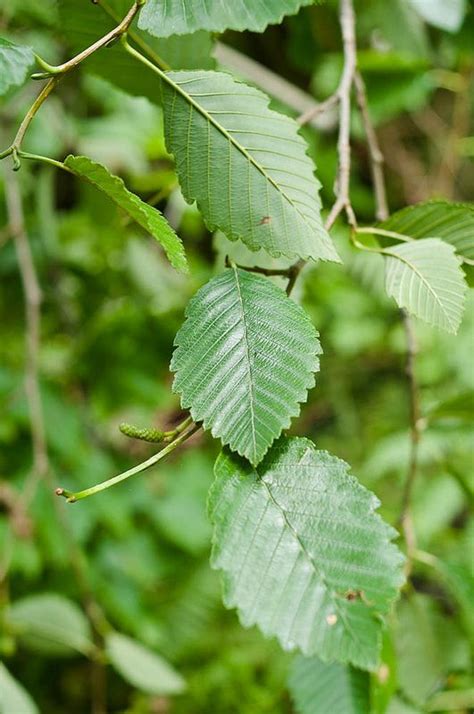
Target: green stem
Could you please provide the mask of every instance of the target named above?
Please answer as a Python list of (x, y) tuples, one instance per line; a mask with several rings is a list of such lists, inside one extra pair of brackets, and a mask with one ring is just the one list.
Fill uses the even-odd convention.
[[(142, 37), (132, 30), (128, 29), (127, 33), (128, 37), (149, 56), (150, 59), (163, 70), (167, 71), (171, 69), (170, 65), (153, 50)], [(118, 21), (118, 17), (115, 12), (105, 0), (98, 0), (98, 4), (114, 21)]]
[(21, 145), (25, 134), (31, 122), (39, 109), (65, 73), (73, 69), (96, 51), (125, 34), (146, 0), (135, 0), (134, 4), (119, 24), (112, 30), (73, 58), (61, 65), (55, 66), (50, 65), (37, 55), (36, 58), (41, 67), (47, 71), (32, 76), (37, 79), (45, 79), (50, 78), (37, 97), (21, 123), (16, 135), (10, 147), (0, 153), (0, 160), (12, 155), (13, 159), (13, 167), (15, 171), (21, 167), (19, 158)]
[(374, 234), (383, 236), (393, 238), (400, 241), (408, 242), (414, 240), (409, 236), (392, 231), (372, 226), (366, 227), (357, 227), (354, 229), (356, 233)]
[(65, 497), (69, 503), (73, 503), (105, 490), (112, 486), (121, 482), (149, 468), (157, 463), (178, 447), (182, 443), (192, 436), (201, 426), (195, 424), (191, 429), (180, 434), (177, 438), (156, 454), (140, 464), (114, 477), (87, 489), (77, 492), (68, 491), (62, 488), (56, 489), (56, 495)]
[(52, 91), (54, 90), (60, 78), (58, 77), (52, 77), (47, 83), (38, 95), (22, 121), (15, 137), (11, 145), (0, 154), (0, 160), (12, 154), (14, 161), (14, 168), (19, 169), (19, 161), (18, 157), (22, 141), (29, 126), (39, 109)]
[(351, 230), (351, 236), (350, 238), (352, 243), (355, 247), (359, 249), (367, 252), (371, 252), (380, 254), (384, 252), (382, 248), (378, 247), (371, 247), (364, 244), (357, 240), (355, 232)]
[(37, 57), (39, 64), (46, 70), (47, 74), (59, 75), (68, 72), (73, 69), (98, 50), (114, 41), (127, 32), (134, 19), (144, 4), (146, 0), (136, 0), (125, 16), (116, 27), (78, 54), (63, 64), (55, 66), (50, 65), (43, 60)]
[(22, 151), (18, 151), (18, 157), (28, 160), (40, 161), (41, 162), (55, 167), (65, 171), (72, 175), (77, 176), (67, 165), (62, 162), (43, 155), (39, 155), (27, 152)]

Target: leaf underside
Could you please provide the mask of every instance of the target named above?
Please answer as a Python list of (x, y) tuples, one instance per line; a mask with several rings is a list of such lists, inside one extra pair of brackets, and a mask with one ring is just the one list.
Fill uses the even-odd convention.
[(35, 64), (34, 52), (28, 47), (17, 45), (5, 39), (0, 37), (0, 96), (4, 95), (11, 87), (21, 85), (25, 81), (30, 70)]
[(392, 246), (383, 251), (386, 258), (385, 273), (387, 293), (397, 301), (399, 307), (404, 308), (410, 313), (433, 325), (452, 333), (456, 333), (461, 322), (464, 306), (466, 286), (459, 260), (455, 254), (453, 246), (436, 238), (427, 238), (417, 241), (412, 241)]
[(174, 34), (190, 33), (202, 28), (215, 32), (221, 32), (227, 29), (240, 30), (251, 30), (257, 32), (262, 32), (268, 24), (280, 23), (284, 16), (296, 13), (301, 7), (311, 4), (314, 0), (269, 0), (234, 0), (230, 2), (226, 0), (168, 0), (164, 2), (160, 0), (148, 0), (139, 17), (139, 27), (158, 37), (164, 37)]
[(253, 252), (262, 248), (272, 255), (339, 261), (338, 255), (321, 219), (320, 185), (313, 173), (313, 165), (306, 153), (306, 144), (298, 133), (295, 121), (268, 108), (269, 98), (259, 91), (233, 79), (229, 74), (210, 72), (167, 72), (162, 83), (167, 149), (175, 156), (177, 172), (185, 198), (190, 202), (195, 200), (211, 231), (220, 228), (230, 240), (241, 239)]
[(88, 180), (103, 192), (143, 228), (148, 232), (160, 243), (172, 265), (177, 269), (183, 272), (187, 272), (187, 263), (183, 246), (181, 241), (167, 221), (157, 209), (144, 202), (137, 196), (127, 189), (122, 179), (109, 173), (108, 169), (102, 165), (86, 157), (69, 155), (65, 160), (64, 164), (77, 175)]
[(257, 624), (265, 635), (277, 637), (284, 649), (291, 650), (298, 648), (306, 655), (318, 655), (323, 661), (340, 660), (368, 670), (376, 667), (380, 648), (381, 616), (388, 611), (403, 581), (403, 556), (391, 540), (397, 533), (375, 513), (379, 501), (349, 474), (347, 463), (319, 450), (307, 439), (293, 438), (280, 440), (256, 470), (235, 455), (225, 452), (218, 457), (215, 468), (216, 478), (209, 497), (209, 513), (214, 526), (212, 566), (223, 571), (225, 604), (229, 607), (237, 607), (244, 626)]
[(393, 214), (388, 220), (381, 223), (379, 227), (397, 232), (415, 239), (437, 237), (453, 245), (457, 253), (464, 258), (474, 260), (474, 204), (456, 203), (440, 200), (432, 200), (427, 202), (419, 203), (405, 208)]
[(299, 412), (299, 404), (307, 399), (307, 390), (314, 385), (314, 373), (319, 367), (318, 355), (321, 351), (317, 333), (304, 311), (279, 288), (266, 278), (237, 268), (229, 268), (205, 285), (190, 302), (186, 311), (186, 319), (175, 340), (176, 349), (171, 362), (171, 370), (176, 372), (173, 389), (180, 394), (183, 408), (190, 408), (194, 420), (201, 423), (223, 442), (255, 464), (259, 462), (273, 441)]
[(297, 714), (324, 714), (332, 712), (336, 714), (366, 714), (370, 711), (369, 694), (369, 678), (367, 674), (350, 666), (337, 663), (324, 663), (319, 658), (298, 656), (293, 663), (288, 684), (290, 693), (294, 701)]

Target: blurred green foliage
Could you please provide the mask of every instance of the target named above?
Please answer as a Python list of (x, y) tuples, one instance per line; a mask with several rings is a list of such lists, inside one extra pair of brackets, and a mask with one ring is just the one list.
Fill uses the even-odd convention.
[[(53, 502), (55, 485), (83, 489), (151, 455), (151, 446), (128, 440), (117, 430), (121, 421), (171, 428), (182, 417), (168, 368), (174, 338), (190, 296), (222, 266), (222, 255), (237, 248), (209, 234), (195, 208), (184, 203), (163, 141), (160, 102), (126, 94), (103, 78), (99, 59), (68, 76), (38, 115), (25, 139), (24, 150), (62, 159), (68, 152), (88, 155), (122, 177), (145, 201), (159, 192), (159, 207), (183, 239), (190, 262), (190, 277), (173, 271), (157, 244), (90, 186), (46, 166), (23, 162), (18, 178), (23, 197), (27, 229), (42, 290), (40, 374), (50, 468), (48, 477), (32, 486), (30, 425), (24, 387), (25, 350), (24, 299), (13, 239), (9, 239), (4, 201), (6, 173), (0, 176), (0, 252), (0, 658), (45, 714), (99, 712), (104, 695), (107, 712), (195, 714), (281, 714), (293, 711), (286, 685), (290, 657), (254, 630), (242, 630), (234, 613), (223, 610), (218, 576), (209, 567), (210, 534), (205, 505), (218, 445), (201, 433), (157, 469), (73, 507)], [(383, 712), (391, 696), (390, 714), (415, 711), (467, 712), (471, 705), (451, 695), (473, 686), (468, 674), (474, 636), (472, 616), (474, 521), (470, 507), (473, 495), (473, 296), (456, 339), (417, 323), (419, 350), (416, 367), (423, 417), (419, 472), (414, 493), (414, 529), (419, 552), (410, 586), (399, 605), (399, 623), (384, 651), (384, 664), (397, 660), (397, 681), (385, 696), (384, 670), (375, 675), (374, 711)], [(293, 430), (349, 462), (363, 483), (380, 496), (384, 518), (396, 524), (409, 455), (408, 389), (404, 372), (405, 342), (398, 310), (365, 275), (342, 226), (334, 231), (345, 266), (323, 264), (305, 270), (297, 293), (321, 335), (324, 352), (316, 386)], [(467, 201), (474, 196), (474, 169), (471, 163), (474, 43), (474, 14), (470, 6), (459, 30), (428, 25), (416, 11), (417, 2), (356, 2), (361, 66), (386, 159), (391, 209), (435, 196)], [(336, 1), (309, 8), (258, 35), (229, 33), (222, 39), (320, 99), (334, 91), (342, 64)], [(98, 606), (108, 625), (166, 657), (188, 687), (180, 696), (142, 692), (94, 655), (98, 646), (83, 615), (61, 612), (76, 603), (83, 612)], [(70, 57), (71, 48), (54, 2), (5, 0), (0, 11), (1, 35), (31, 45), (51, 62)], [(374, 205), (367, 151), (360, 122), (354, 115), (352, 198), (360, 222), (373, 221)], [(324, 205), (330, 206), (336, 162), (335, 127), (319, 132), (304, 128), (322, 185)], [(1, 104), (0, 146), (6, 146), (38, 89), (32, 82), (11, 90)], [(41, 593), (40, 614), (28, 620), (28, 599)], [(30, 503), (22, 502), (24, 490), (33, 488)], [(43, 625), (43, 632), (31, 631), (31, 622)], [(74, 602), (55, 602), (58, 595)]]

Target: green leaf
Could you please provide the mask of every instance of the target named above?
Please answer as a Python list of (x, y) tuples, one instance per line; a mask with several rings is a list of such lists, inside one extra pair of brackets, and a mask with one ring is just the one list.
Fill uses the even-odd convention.
[(39, 714), (38, 708), (29, 694), (17, 680), (13, 678), (4, 665), (0, 662), (0, 714)]
[(187, 307), (186, 319), (175, 340), (176, 349), (171, 362), (171, 370), (176, 372), (173, 390), (180, 394), (183, 408), (190, 408), (193, 419), (200, 422), (225, 444), (255, 464), (260, 461), (273, 441), (299, 412), (299, 404), (306, 400), (308, 389), (314, 385), (314, 372), (319, 369), (318, 355), (321, 351), (317, 333), (305, 312), (279, 288), (264, 277), (235, 268), (229, 268), (199, 290)]
[(144, 202), (137, 196), (127, 189), (122, 179), (109, 173), (108, 169), (102, 165), (86, 157), (69, 155), (65, 160), (64, 164), (77, 175), (86, 179), (103, 192), (161, 244), (172, 265), (177, 269), (183, 272), (187, 272), (187, 264), (184, 249), (181, 241), (161, 213), (155, 208)]
[(474, 390), (468, 390), (452, 397), (432, 406), (428, 411), (428, 417), (431, 422), (441, 420), (457, 420), (464, 421), (472, 424), (474, 416)]
[[(146, 97), (154, 103), (159, 103), (160, 98), (159, 82), (152, 71), (143, 67), (138, 72), (136, 61), (128, 55), (118, 43), (95, 53), (80, 66), (87, 71), (102, 77), (130, 94)], [(211, 55), (214, 43), (213, 37), (208, 32), (200, 31), (190, 35), (157, 39), (139, 30), (134, 26), (129, 37), (130, 42), (136, 41), (148, 56), (157, 56), (174, 69), (210, 69), (214, 67), (215, 62)], [(117, 22), (107, 14), (103, 7), (92, 3), (88, 0), (59, 0), (59, 13), (61, 30), (71, 47), (73, 53), (80, 52), (116, 26)], [(108, 4), (114, 12), (117, 19), (121, 19), (127, 12), (131, 5), (130, 0), (109, 0)]]
[(289, 682), (289, 689), (298, 714), (320, 714), (332, 712), (343, 714), (366, 714), (369, 710), (369, 679), (367, 673), (347, 665), (336, 663), (326, 664), (316, 657), (308, 658), (300, 656), (295, 659), (291, 670)]
[(26, 79), (35, 62), (34, 54), (31, 48), (15, 44), (4, 38), (0, 38), (0, 96), (4, 95), (12, 87), (22, 85)]
[(409, 0), (411, 4), (425, 21), (441, 29), (454, 33), (459, 30), (463, 22), (466, 12), (466, 4), (465, 0)]
[(126, 681), (139, 690), (149, 694), (167, 696), (179, 694), (185, 690), (186, 684), (182, 677), (175, 671), (167, 661), (135, 640), (116, 632), (111, 632), (106, 637), (106, 651), (112, 665), (122, 676)]
[(396, 636), (396, 646), (398, 657), (398, 675), (399, 685), (404, 694), (416, 705), (422, 705), (435, 690), (442, 680), (442, 659), (428, 605), (428, 600), (426, 596), (417, 595), (407, 600), (400, 602), (397, 611)]
[(215, 469), (216, 479), (209, 496), (209, 514), (214, 527), (212, 567), (223, 570), (225, 603), (227, 607), (237, 607), (243, 626), (258, 625), (266, 636), (276, 636), (285, 650), (299, 648), (306, 655), (318, 655), (323, 661), (340, 660), (368, 670), (377, 667), (380, 646), (381, 616), (389, 610), (403, 581), (403, 557), (391, 540), (397, 533), (375, 513), (379, 501), (349, 474), (347, 464), (323, 451), (318, 451), (309, 439), (281, 439), (256, 470), (233, 454), (224, 452), (218, 457)]
[(474, 204), (453, 203), (445, 200), (433, 200), (416, 204), (405, 208), (395, 213), (387, 220), (378, 226), (399, 233), (415, 239), (437, 237), (453, 245), (457, 253), (465, 259), (474, 260)]
[(190, 33), (200, 29), (204, 29), (216, 32), (221, 32), (227, 29), (240, 30), (251, 30), (255, 32), (262, 32), (268, 24), (279, 24), (284, 16), (294, 14), (303, 6), (312, 4), (313, 0), (266, 0), (260, 3), (253, 0), (236, 0), (229, 2), (222, 0), (209, 0), (205, 3), (200, 0), (169, 0), (165, 3), (160, 0), (148, 0), (139, 17), (139, 27), (158, 37), (164, 37), (174, 34), (181, 34)]
[(256, 251), (263, 248), (272, 255), (339, 261), (338, 255), (322, 223), (320, 214), (321, 202), (318, 193), (320, 185), (314, 176), (312, 163), (306, 153), (306, 144), (297, 131), (298, 127), (294, 121), (268, 108), (269, 98), (259, 91), (235, 80), (227, 74), (214, 72), (172, 72), (163, 75), (163, 98), (167, 149), (176, 157), (176, 168), (185, 198), (190, 202), (195, 200), (210, 229), (220, 228), (230, 240), (241, 239), (250, 249)]
[(12, 628), (17, 632), (21, 644), (33, 651), (52, 656), (71, 656), (76, 652), (88, 655), (93, 648), (90, 629), (87, 619), (75, 603), (60, 595), (53, 593), (45, 593), (26, 597), (13, 603), (7, 613), (7, 620)]
[(394, 298), (399, 307), (404, 308), (410, 313), (433, 325), (452, 333), (456, 333), (461, 322), (464, 306), (466, 286), (460, 264), (452, 246), (436, 238), (427, 238), (422, 240), (398, 244), (382, 250), (386, 257), (385, 273), (387, 293)]

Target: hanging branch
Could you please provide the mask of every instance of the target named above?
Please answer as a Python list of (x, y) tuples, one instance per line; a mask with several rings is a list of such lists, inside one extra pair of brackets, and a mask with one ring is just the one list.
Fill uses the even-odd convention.
[(26, 353), (25, 376), (25, 388), (28, 404), (33, 450), (32, 479), (27, 482), (27, 487), (23, 496), (25, 503), (29, 501), (39, 480), (45, 476), (49, 468), (45, 431), (44, 418), (39, 385), (40, 312), (41, 304), (41, 292), (25, 227), (20, 189), (16, 176), (10, 173), (5, 172), (6, 205), (10, 232), (14, 242), (25, 299), (25, 318), (26, 326), (25, 333)]

